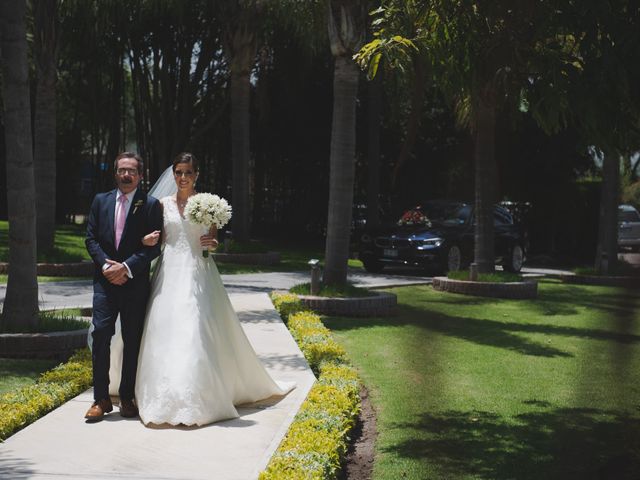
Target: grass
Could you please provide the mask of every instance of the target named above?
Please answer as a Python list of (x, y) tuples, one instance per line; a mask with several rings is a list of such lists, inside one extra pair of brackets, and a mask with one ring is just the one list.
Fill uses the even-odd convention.
[(77, 318), (81, 316), (80, 309), (63, 309), (59, 310), (41, 311), (39, 315), (40, 321), (37, 327), (28, 329), (22, 328), (18, 330), (12, 329), (0, 328), (0, 333), (43, 333), (61, 331), (69, 331), (83, 329), (88, 327), (88, 322)]
[[(329, 286), (321, 284), (320, 289), (316, 296), (327, 297), (337, 297), (341, 298), (350, 297), (358, 297), (371, 296), (372, 294), (368, 290), (357, 287), (351, 284), (347, 284), (343, 287), (339, 287)], [(304, 283), (293, 286), (289, 291), (299, 295), (310, 295), (310, 283)]]
[[(483, 282), (503, 283), (514, 282), (522, 282), (522, 276), (516, 273), (495, 271), (491, 273), (479, 273), (476, 281)], [(448, 278), (456, 280), (469, 280), (469, 270), (463, 270), (461, 271), (451, 271), (447, 273)]]
[[(269, 251), (268, 246), (261, 242), (254, 241), (248, 242), (238, 242), (233, 240), (229, 240), (227, 245), (221, 245), (220, 252), (234, 254), (232, 253), (265, 253)], [(225, 252), (225, 246), (228, 250)]]
[[(629, 264), (623, 261), (618, 261), (614, 275), (632, 276), (636, 276), (640, 275), (640, 271), (636, 268)], [(573, 269), (574, 273), (581, 275), (598, 276), (602, 274), (592, 266), (580, 266)]]
[[(251, 265), (233, 264), (218, 262), (217, 267), (221, 274), (261, 273), (270, 272), (309, 271), (310, 267), (307, 262), (312, 259), (318, 259), (322, 262), (324, 258), (324, 253), (321, 246), (288, 244), (281, 244), (268, 242), (264, 242), (268, 251), (276, 251), (280, 252), (281, 260), (279, 264), (273, 265)], [(362, 262), (355, 259), (349, 259), (348, 264), (349, 268), (355, 268), (362, 269)], [(222, 247), (219, 252), (223, 252)]]
[[(51, 251), (38, 254), (37, 261), (41, 263), (65, 263), (78, 262), (90, 259), (84, 243), (86, 227), (77, 225), (58, 225), (56, 229), (54, 242), (55, 246)], [(0, 221), (0, 262), (8, 262), (8, 221)]]
[(35, 383), (41, 374), (55, 366), (58, 362), (54, 360), (12, 359), (4, 358), (0, 358), (0, 395), (15, 389)]
[(325, 322), (345, 348), (368, 388), (379, 417), (374, 479), (558, 479), (633, 478), (640, 466), (640, 298), (635, 291), (612, 287), (568, 286), (552, 281), (540, 281), (538, 300), (500, 300), (436, 292), (429, 286), (395, 288), (390, 290), (398, 295), (399, 314), (391, 318), (325, 318)]
[[(221, 263), (216, 264), (221, 274), (229, 274), (299, 271), (309, 270), (308, 261), (313, 258), (324, 259), (324, 253), (321, 245), (305, 245), (276, 243), (268, 241), (264, 242), (235, 243), (236, 248), (245, 253), (256, 253), (266, 251), (279, 251), (281, 255), (281, 262), (276, 265), (252, 265)], [(52, 251), (38, 257), (38, 262), (47, 262), (58, 263), (75, 262), (89, 259), (84, 243), (86, 227), (82, 226), (72, 225), (57, 226), (55, 242), (55, 247)], [(8, 261), (8, 221), (0, 221), (0, 261)], [(47, 282), (85, 279), (90, 277), (50, 277), (40, 276), (38, 282)], [(362, 264), (359, 260), (349, 259), (349, 268), (362, 268)], [(0, 284), (7, 284), (7, 275), (0, 274)], [(223, 252), (222, 245), (219, 251)]]
[[(37, 279), (39, 283), (58, 282), (66, 281), (70, 281), (87, 280), (93, 277), (66, 277), (54, 276), (56, 277), (50, 276), (38, 276)], [(8, 279), (8, 275), (4, 274), (0, 274), (0, 284), (6, 284)]]

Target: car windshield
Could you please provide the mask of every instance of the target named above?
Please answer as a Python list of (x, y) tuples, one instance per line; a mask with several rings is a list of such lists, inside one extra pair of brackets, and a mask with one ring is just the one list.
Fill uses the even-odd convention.
[(626, 211), (619, 211), (618, 214), (618, 221), (621, 222), (639, 222), (640, 220), (640, 216), (637, 211), (628, 210)]
[(460, 225), (464, 224), (468, 221), (471, 214), (472, 209), (471, 205), (463, 205), (449, 211), (439, 222), (445, 225)]
[(423, 203), (419, 208), (431, 221), (441, 221), (453, 217), (459, 208), (465, 204), (455, 202), (428, 201)]

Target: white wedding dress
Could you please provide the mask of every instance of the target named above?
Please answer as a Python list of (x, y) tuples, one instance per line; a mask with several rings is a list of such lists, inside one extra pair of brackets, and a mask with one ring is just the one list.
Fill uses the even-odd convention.
[[(239, 416), (235, 405), (253, 402), (275, 395), (284, 395), (294, 387), (295, 383), (275, 382), (258, 359), (243, 330), (227, 294), (213, 259), (203, 258), (199, 238), (205, 231), (204, 227), (192, 224), (180, 215), (173, 196), (160, 199), (164, 209), (163, 251), (153, 276), (139, 359), (135, 393), (141, 419), (145, 424), (202, 425)], [(116, 390), (119, 382), (118, 355), (118, 341), (117, 336), (112, 344), (111, 390)]]

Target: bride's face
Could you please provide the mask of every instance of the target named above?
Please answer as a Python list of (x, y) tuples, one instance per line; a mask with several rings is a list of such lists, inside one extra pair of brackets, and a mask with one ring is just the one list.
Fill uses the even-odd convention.
[(197, 178), (197, 173), (190, 162), (188, 163), (181, 163), (177, 164), (174, 171), (174, 175), (175, 181), (179, 190), (184, 191), (190, 191), (194, 189), (194, 185)]

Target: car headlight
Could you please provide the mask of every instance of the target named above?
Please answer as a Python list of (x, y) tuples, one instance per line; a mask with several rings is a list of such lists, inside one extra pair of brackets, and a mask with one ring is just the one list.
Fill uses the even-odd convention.
[(435, 248), (440, 246), (444, 241), (444, 239), (440, 238), (430, 238), (432, 239), (427, 239), (419, 240), (417, 243), (419, 247), (428, 248)]

